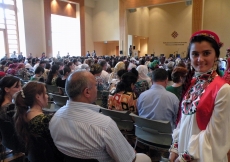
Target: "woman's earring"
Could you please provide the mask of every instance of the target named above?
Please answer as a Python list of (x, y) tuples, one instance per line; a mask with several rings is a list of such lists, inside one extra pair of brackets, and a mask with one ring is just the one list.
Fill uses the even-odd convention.
[(217, 70), (218, 63), (217, 59), (214, 63), (212, 70), (215, 71)]

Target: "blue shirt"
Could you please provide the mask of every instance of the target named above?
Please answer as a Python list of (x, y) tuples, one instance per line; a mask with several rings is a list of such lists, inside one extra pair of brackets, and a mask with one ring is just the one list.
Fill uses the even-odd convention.
[(171, 121), (170, 122), (173, 130), (176, 126), (176, 121), (179, 105), (179, 101), (175, 94), (172, 93), (167, 91), (164, 87), (158, 84), (153, 84), (150, 89), (142, 93), (139, 97), (137, 103), (137, 107), (139, 115), (140, 116), (144, 118), (155, 120)]

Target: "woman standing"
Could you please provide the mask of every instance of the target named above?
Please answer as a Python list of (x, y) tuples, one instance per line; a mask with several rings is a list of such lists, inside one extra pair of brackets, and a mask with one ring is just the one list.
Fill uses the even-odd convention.
[(221, 44), (218, 36), (213, 32), (204, 30), (194, 33), (191, 37), (187, 57), (190, 59), (193, 70), (188, 73), (191, 73), (195, 72), (194, 77), (190, 79), (189, 85), (183, 98), (181, 103), (182, 115), (177, 127), (173, 133), (173, 143), (170, 149), (170, 162), (188, 161), (199, 162), (227, 162), (227, 153), (230, 148), (230, 144), (229, 140), (230, 134), (230, 111), (229, 107), (230, 103), (230, 87), (217, 73), (217, 61), (219, 57)]

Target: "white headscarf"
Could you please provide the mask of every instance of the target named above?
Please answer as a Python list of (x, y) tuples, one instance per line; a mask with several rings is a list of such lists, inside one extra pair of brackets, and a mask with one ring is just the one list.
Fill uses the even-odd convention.
[(149, 89), (152, 85), (152, 83), (150, 77), (146, 74), (148, 74), (148, 69), (146, 65), (140, 65), (136, 68), (139, 74), (139, 76), (138, 80), (146, 80), (148, 83), (149, 85)]

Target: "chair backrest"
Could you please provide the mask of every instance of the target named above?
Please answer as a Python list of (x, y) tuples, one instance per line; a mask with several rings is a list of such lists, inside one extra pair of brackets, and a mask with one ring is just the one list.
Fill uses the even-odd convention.
[(66, 96), (59, 95), (51, 93), (48, 94), (51, 96), (52, 96), (53, 100), (56, 105), (61, 106), (61, 107), (65, 105), (68, 99), (68, 97)]
[(135, 129), (135, 135), (139, 138), (146, 141), (157, 144), (162, 145), (168, 146), (171, 145), (172, 139), (172, 130), (171, 125), (169, 121), (161, 121), (151, 120), (144, 118), (138, 116), (134, 114), (130, 114), (130, 116), (134, 119), (135, 123), (134, 124), (136, 128)]
[(48, 93), (52, 93), (59, 94), (59, 88), (56, 86), (46, 84), (46, 88)]
[(101, 94), (102, 102), (100, 106), (106, 108), (108, 108), (108, 97), (110, 92), (108, 91), (102, 91)]
[(66, 88), (59, 87), (61, 90), (63, 94), (63, 95), (67, 96), (65, 89)]
[(22, 145), (19, 141), (18, 137), (15, 131), (14, 126), (11, 122), (7, 121), (0, 120), (0, 130), (2, 138), (2, 142), (3, 146), (4, 146), (14, 151), (18, 151), (23, 152), (25, 151), (23, 146)]
[(133, 130), (133, 121), (131, 116), (129, 116), (130, 112), (128, 111), (120, 111), (112, 110), (101, 108), (101, 110), (102, 114), (103, 114), (110, 117), (115, 121), (117, 125), (120, 130), (126, 130), (130, 131)]
[(64, 156), (64, 162), (98, 162), (98, 160), (96, 159), (81, 159), (72, 157), (65, 155)]
[(46, 114), (54, 113), (58, 110), (59, 110), (61, 106), (60, 106), (56, 104), (52, 101), (49, 101), (47, 106), (44, 108), (43, 107), (43, 112)]
[[(38, 137), (30, 136), (31, 143), (30, 144), (28, 150), (28, 160), (31, 162), (63, 162), (63, 154), (58, 151), (55, 147), (55, 145), (51, 146), (44, 138), (40, 137)], [(58, 155), (59, 152), (59, 157)]]

